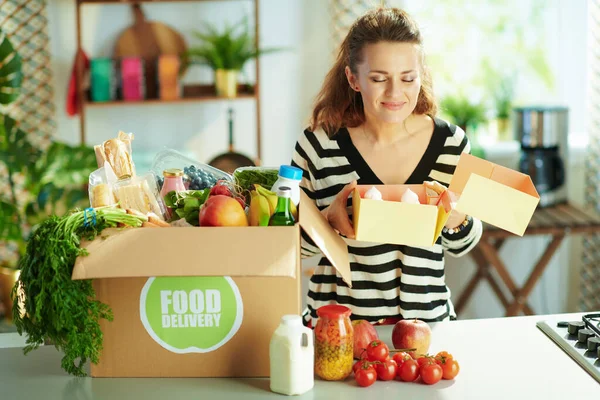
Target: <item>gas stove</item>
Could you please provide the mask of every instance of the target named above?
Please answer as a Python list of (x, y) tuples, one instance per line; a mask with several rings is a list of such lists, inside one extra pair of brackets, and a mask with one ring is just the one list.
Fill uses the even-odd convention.
[(535, 325), (540, 329), (596, 380), (600, 383), (600, 312), (583, 315), (581, 320), (573, 321), (561, 321), (557, 322), (545, 321), (540, 321)]

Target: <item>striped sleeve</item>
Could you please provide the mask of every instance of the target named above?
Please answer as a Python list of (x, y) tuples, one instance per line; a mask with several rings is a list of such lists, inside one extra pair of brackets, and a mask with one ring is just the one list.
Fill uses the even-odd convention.
[[(470, 217), (470, 223), (460, 232), (451, 234), (443, 231), (441, 235), (442, 241), (442, 245), (447, 254), (453, 257), (459, 257), (468, 253), (472, 248), (476, 246), (480, 239), (483, 231), (482, 222), (476, 218)], [(446, 171), (454, 173), (460, 154), (465, 153), (471, 154), (471, 147), (468, 138), (463, 130), (459, 127), (452, 125), (451, 128), (452, 135), (446, 139), (444, 154), (439, 157), (437, 161), (435, 170), (442, 171)], [(444, 180), (450, 181), (449, 176)]]
[[(313, 164), (308, 156), (306, 149), (310, 144), (306, 137), (306, 132), (297, 140), (294, 150), (291, 163), (292, 166), (299, 168), (303, 171), (303, 177), (300, 186), (307, 196), (314, 201), (315, 197), (315, 191), (312, 182), (311, 165)], [(321, 253), (320, 249), (315, 244), (305, 231), (301, 229), (301, 256), (304, 258), (312, 257)]]

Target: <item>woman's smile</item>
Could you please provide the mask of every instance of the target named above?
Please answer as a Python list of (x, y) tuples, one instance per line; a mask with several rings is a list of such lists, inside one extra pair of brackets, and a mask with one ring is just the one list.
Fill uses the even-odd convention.
[(381, 105), (385, 108), (392, 111), (397, 111), (401, 110), (406, 103), (407, 102), (381, 102)]

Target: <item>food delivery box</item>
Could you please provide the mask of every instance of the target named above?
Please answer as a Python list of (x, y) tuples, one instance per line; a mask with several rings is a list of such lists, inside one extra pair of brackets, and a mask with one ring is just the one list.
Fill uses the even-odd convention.
[(347, 246), (324, 219), (311, 200), (302, 192), (298, 224), (288, 227), (194, 227), (105, 229), (95, 240), (82, 243), (88, 254), (77, 259), (71, 279), (92, 279), (97, 299), (110, 307), (114, 317), (112, 321), (102, 320), (103, 346), (98, 364), (91, 364), (91, 376), (97, 377), (269, 377), (269, 344), (272, 335), (284, 314), (300, 314), (302, 302), (301, 283), (300, 228), (304, 229), (337, 269), (345, 281), (351, 285)]

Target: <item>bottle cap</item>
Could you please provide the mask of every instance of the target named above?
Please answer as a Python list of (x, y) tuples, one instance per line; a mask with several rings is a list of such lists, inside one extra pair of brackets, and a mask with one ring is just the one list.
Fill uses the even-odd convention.
[(183, 170), (175, 168), (171, 168), (173, 169), (167, 169), (163, 171), (163, 176), (166, 177), (178, 177), (183, 176), (184, 173)]
[(282, 324), (288, 326), (302, 326), (302, 319), (299, 315), (295, 315), (289, 314), (291, 315), (286, 315), (282, 316), (281, 321)]
[(328, 319), (333, 319), (346, 318), (351, 315), (351, 311), (348, 307), (341, 305), (331, 304), (333, 305), (328, 305), (322, 306), (317, 309), (317, 313), (318, 317)]
[(281, 186), (277, 189), (277, 193), (278, 197), (287, 198), (291, 198), (291, 188), (290, 188), (286, 186)]
[(279, 169), (279, 176), (289, 179), (294, 180), (301, 181), (303, 175), (303, 171), (299, 168), (287, 165), (281, 165)]

